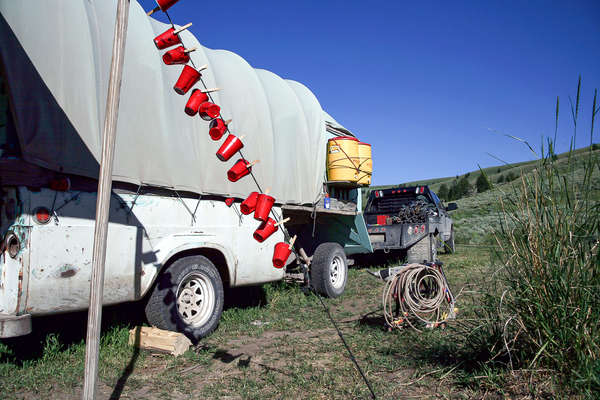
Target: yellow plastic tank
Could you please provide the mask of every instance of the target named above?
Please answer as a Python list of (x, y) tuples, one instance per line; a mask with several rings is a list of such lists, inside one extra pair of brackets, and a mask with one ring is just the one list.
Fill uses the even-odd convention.
[(327, 155), (327, 173), (329, 181), (342, 181), (357, 182), (359, 178), (358, 164), (359, 158), (358, 147), (358, 139), (348, 136), (332, 138), (328, 140)]
[(358, 142), (358, 161), (359, 175), (357, 183), (361, 185), (370, 185), (371, 181), (372, 171), (372, 152), (371, 145), (363, 142)]

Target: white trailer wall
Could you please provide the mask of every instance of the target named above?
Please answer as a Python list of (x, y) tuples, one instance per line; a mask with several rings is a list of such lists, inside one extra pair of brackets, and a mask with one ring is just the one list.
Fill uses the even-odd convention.
[[(25, 160), (53, 170), (97, 178), (116, 8), (116, 0), (0, 0), (0, 55), (9, 86), (21, 149)], [(164, 52), (155, 48), (152, 38), (170, 27), (149, 17), (137, 2), (132, 1), (130, 13), (118, 125), (114, 172), (114, 180), (170, 187), (179, 190), (244, 197), (256, 188), (250, 176), (231, 184), (225, 174), (235, 160), (223, 163), (214, 156), (221, 142), (213, 142), (208, 135), (208, 121), (186, 115), (183, 110), (188, 97), (175, 94), (173, 87), (183, 66), (164, 66), (161, 57)], [(312, 203), (319, 194), (325, 174), (326, 131), (323, 110), (311, 91), (299, 83), (283, 79), (268, 71), (255, 69), (233, 52), (204, 48), (189, 31), (185, 31), (182, 38), (187, 47), (199, 47), (190, 55), (197, 66), (209, 64), (203, 76), (207, 86), (223, 88), (213, 96), (225, 119), (232, 118), (231, 130), (237, 135), (245, 134), (243, 151), (247, 159), (262, 161), (253, 169), (263, 189), (270, 186), (279, 203)]]

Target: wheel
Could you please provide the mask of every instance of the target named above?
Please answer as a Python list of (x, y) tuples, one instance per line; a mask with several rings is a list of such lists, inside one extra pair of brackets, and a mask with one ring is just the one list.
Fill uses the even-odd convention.
[(455, 245), (454, 230), (452, 226), (451, 230), (451, 234), (449, 239), (445, 244), (445, 252), (448, 254), (454, 253), (455, 251)]
[(432, 262), (436, 260), (437, 256), (437, 247), (435, 241), (430, 234), (422, 239), (407, 250), (407, 263), (415, 263)]
[(319, 244), (313, 255), (310, 270), (311, 283), (314, 289), (320, 294), (327, 297), (334, 298), (340, 296), (344, 291), (346, 285), (348, 273), (347, 260), (342, 246), (337, 243), (329, 242)]
[(148, 320), (152, 325), (162, 329), (181, 332), (194, 341), (206, 336), (215, 330), (219, 322), (223, 307), (224, 299), (224, 292), (221, 278), (214, 264), (204, 256), (189, 256), (177, 260), (161, 273), (146, 306), (146, 315)]

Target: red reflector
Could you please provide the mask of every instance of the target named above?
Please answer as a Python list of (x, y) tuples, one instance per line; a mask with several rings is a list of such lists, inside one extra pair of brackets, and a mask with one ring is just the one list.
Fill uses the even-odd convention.
[(378, 215), (377, 218), (377, 225), (386, 225), (386, 221), (388, 217), (387, 215)]
[(417, 234), (419, 233), (419, 226), (415, 226), (414, 229), (414, 233)]
[(425, 230), (425, 225), (422, 225), (421, 228), (421, 232), (423, 232), (424, 234)]
[(45, 224), (49, 222), (50, 218), (50, 211), (46, 208), (42, 207), (35, 209), (35, 217), (38, 223), (43, 224)]
[(375, 197), (379, 197), (379, 191), (375, 191)]
[(62, 178), (60, 179), (55, 179), (50, 182), (50, 189), (57, 191), (66, 191), (70, 190), (71, 183), (69, 178)]

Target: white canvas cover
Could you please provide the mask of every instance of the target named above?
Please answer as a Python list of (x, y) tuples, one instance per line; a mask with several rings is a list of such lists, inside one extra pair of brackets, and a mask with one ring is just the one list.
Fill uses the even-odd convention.
[[(98, 172), (117, 0), (0, 0), (0, 56), (7, 79), (22, 153), (25, 160), (53, 170), (97, 178)], [(152, 39), (170, 27), (149, 17), (137, 2), (131, 1), (118, 122), (114, 171), (114, 180), (140, 184), (156, 185), (206, 194), (244, 197), (257, 188), (249, 175), (235, 183), (227, 181), (226, 173), (238, 157), (223, 163), (214, 156), (221, 142), (212, 141), (208, 134), (208, 122), (184, 113), (184, 106), (191, 92), (184, 96), (176, 94), (172, 88), (184, 66), (164, 66), (161, 57), (164, 52), (156, 49)], [(325, 175), (326, 140), (331, 135), (326, 132), (325, 114), (315, 96), (303, 84), (283, 79), (268, 71), (253, 68), (243, 59), (230, 51), (209, 49), (202, 46), (190, 32), (180, 34), (186, 47), (199, 47), (191, 56), (196, 66), (209, 64), (202, 77), (208, 87), (218, 87), (223, 90), (213, 94), (214, 101), (220, 105), (224, 119), (232, 119), (231, 130), (238, 135), (245, 135), (243, 153), (248, 160), (260, 159), (253, 171), (263, 190), (268, 186), (279, 203), (311, 203), (319, 195)]]

